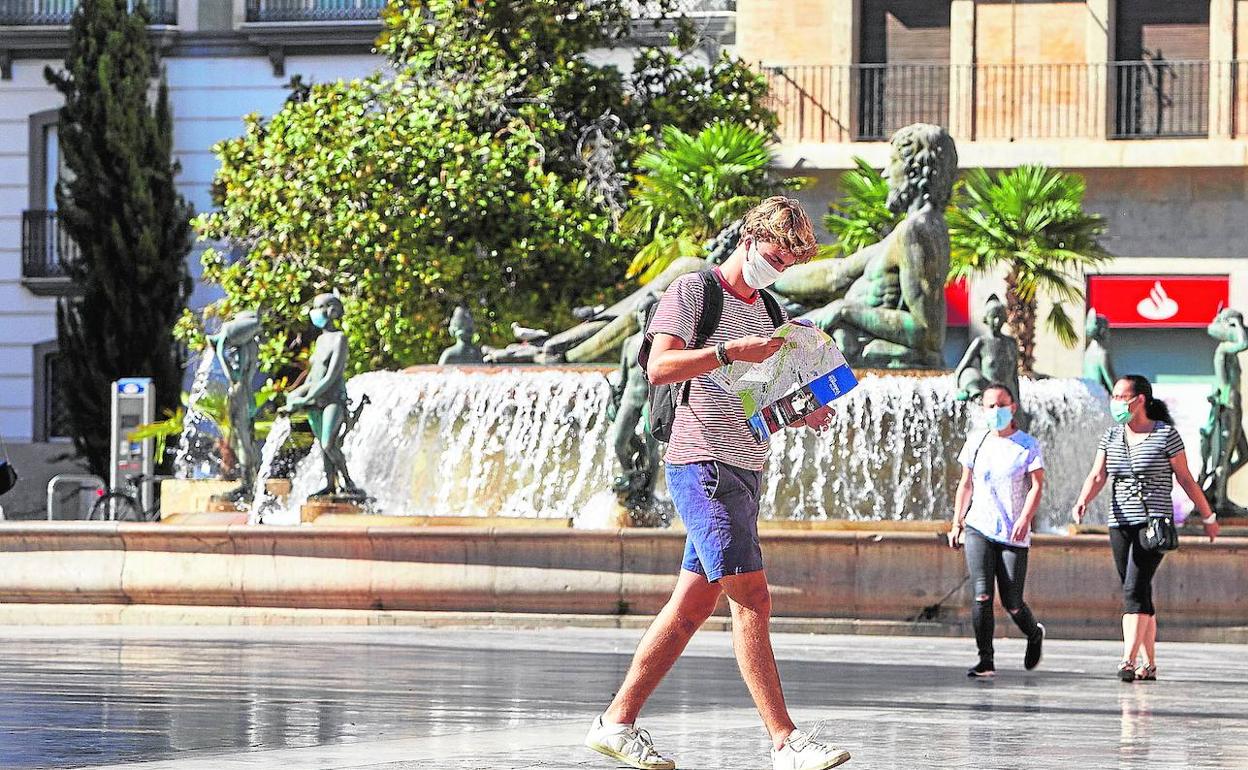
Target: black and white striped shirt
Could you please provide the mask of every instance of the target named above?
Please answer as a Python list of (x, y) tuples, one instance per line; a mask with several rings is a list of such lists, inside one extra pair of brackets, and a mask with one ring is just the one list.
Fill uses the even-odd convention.
[(1170, 460), (1185, 450), (1182, 438), (1173, 426), (1157, 420), (1154, 428), (1141, 442), (1128, 447), (1125, 441), (1125, 426), (1112, 426), (1100, 438), (1099, 449), (1106, 453), (1106, 468), (1111, 484), (1111, 519), (1108, 526), (1114, 527), (1146, 523), (1148, 515), (1173, 515), (1172, 495), (1173, 473)]

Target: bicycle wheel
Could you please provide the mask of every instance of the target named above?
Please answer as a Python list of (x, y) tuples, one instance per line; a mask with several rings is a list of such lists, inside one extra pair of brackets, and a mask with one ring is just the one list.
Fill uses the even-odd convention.
[(120, 521), (135, 522), (144, 520), (141, 508), (135, 499), (129, 495), (121, 492), (110, 492), (100, 497), (94, 504), (87, 520), (98, 521)]

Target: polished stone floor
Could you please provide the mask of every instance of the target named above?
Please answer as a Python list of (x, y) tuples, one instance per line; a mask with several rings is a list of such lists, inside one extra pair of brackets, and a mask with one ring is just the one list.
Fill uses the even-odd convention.
[[(559, 629), (541, 631), (248, 627), (0, 628), (0, 768), (127, 767), (151, 770), (332, 769), (612, 768), (578, 746), (587, 723), (607, 701), (625, 670), (638, 631)], [(1117, 644), (1051, 640), (1044, 665), (1032, 674), (1021, 671), (1021, 642), (1006, 640), (998, 644), (999, 679), (988, 684), (963, 678), (973, 647), (967, 640), (778, 635), (777, 654), (793, 711), (802, 723), (825, 721), (824, 731), (854, 752), (849, 768), (1084, 768), (1248, 768), (1248, 668), (1242, 646), (1164, 644), (1160, 682), (1125, 686), (1112, 677)], [(767, 768), (766, 740), (736, 671), (727, 634), (705, 631), (659, 690), (641, 722), (682, 768), (715, 770)]]

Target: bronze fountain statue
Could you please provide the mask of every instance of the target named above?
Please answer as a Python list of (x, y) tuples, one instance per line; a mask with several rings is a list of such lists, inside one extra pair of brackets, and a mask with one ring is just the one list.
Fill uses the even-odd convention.
[(1109, 334), (1108, 319), (1091, 308), (1087, 313), (1085, 327), (1086, 345), (1083, 360), (1083, 377), (1096, 383), (1105, 389), (1106, 393), (1112, 393), (1116, 378), (1110, 355), (1107, 346)]
[(443, 351), (440, 356), (438, 364), (445, 365), (480, 364), (484, 362), (482, 349), (474, 343), (475, 325), (473, 317), (466, 307), (461, 305), (454, 308), (448, 327), (452, 337), (456, 340), (454, 344)]
[(259, 453), (254, 437), (254, 424), (257, 408), (255, 401), (255, 383), (259, 368), (259, 337), (262, 329), (256, 310), (243, 310), (234, 315), (217, 333), (208, 336), (208, 340), (228, 382), (226, 408), (230, 426), (229, 445), (234, 456), (240, 484), (237, 488), (213, 498), (231, 502), (251, 499), (260, 461)]
[[(612, 421), (609, 438), (622, 471), (614, 480), (612, 485), (621, 506), (625, 508), (636, 526), (657, 526), (663, 523), (654, 515), (654, 490), (661, 467), (660, 442), (647, 431), (649, 381), (637, 359), (644, 336), (644, 331), (638, 331), (627, 339), (622, 347), (621, 360), (606, 412), (607, 419)], [(645, 317), (657, 298), (652, 293), (647, 300), (637, 306), (636, 313), (639, 330), (644, 327)]]
[(943, 127), (916, 123), (896, 131), (892, 139), (892, 154), (886, 173), (889, 184), (888, 208), (895, 212), (906, 212), (906, 217), (884, 239), (842, 259), (821, 260), (787, 269), (774, 286), (775, 292), (802, 306), (821, 305), (805, 316), (832, 335), (851, 363), (874, 367), (903, 368), (942, 368), (946, 324), (945, 287), (950, 265), (950, 248), (945, 213), (956, 177), (958, 158), (955, 144)]
[(345, 384), (345, 374), (349, 360), (349, 349), (346, 337), (338, 325), (344, 314), (343, 304), (335, 294), (323, 293), (314, 298), (309, 313), (313, 324), (323, 330), (313, 346), (307, 378), (303, 384), (287, 393), (287, 402), (279, 411), (286, 414), (305, 410), (316, 442), (322, 450), (326, 487), (308, 497), (329, 497), (351, 501), (363, 501), (367, 495), (351, 480), (342, 448), (344, 437), (354, 426), (367, 399), (366, 397), (354, 411), (350, 410)]
[(1248, 462), (1248, 441), (1243, 428), (1243, 414), (1240, 388), (1242, 371), (1238, 358), (1240, 353), (1248, 349), (1248, 332), (1245, 328), (1243, 316), (1239, 311), (1227, 308), (1220, 311), (1208, 328), (1208, 334), (1219, 342), (1216, 348), (1214, 362), (1216, 383), (1209, 397), (1211, 408), (1207, 423), (1201, 430), (1201, 446), (1202, 464), (1199, 482), (1212, 509), (1219, 514), (1238, 517), (1248, 515), (1248, 511), (1229, 500), (1228, 487), (1230, 478)]
[(984, 390), (990, 384), (996, 382), (1006, 384), (1017, 399), (1019, 391), (1018, 371), (1019, 349), (1017, 340), (1004, 332), (1007, 316), (1006, 307), (996, 295), (991, 295), (986, 302), (983, 320), (988, 329), (986, 333), (973, 339), (953, 372), (958, 388), (956, 399), (964, 401), (978, 401)]

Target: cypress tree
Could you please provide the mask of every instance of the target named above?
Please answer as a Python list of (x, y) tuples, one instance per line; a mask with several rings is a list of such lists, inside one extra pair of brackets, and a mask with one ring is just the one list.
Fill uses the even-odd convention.
[(66, 99), (59, 115), (60, 152), (67, 172), (57, 185), (56, 197), (61, 225), (79, 248), (80, 258), (65, 266), (77, 293), (60, 301), (57, 310), (59, 352), (62, 357), (67, 411), (77, 451), (86, 459), (92, 472), (106, 477), (109, 454), (110, 382), (124, 376), (150, 376), (155, 382), (158, 413), (177, 407), (181, 390), (183, 354), (173, 341), (172, 328), (184, 306), (191, 286), (185, 259), (191, 246), (191, 207), (176, 190), (174, 178), (181, 168), (172, 159), (172, 120), (164, 78), (159, 81), (154, 104), (148, 104), (156, 69), (147, 31), (147, 11), (128, 12), (126, 0), (82, 0), (73, 17), (64, 73), (46, 69), (45, 76)]

